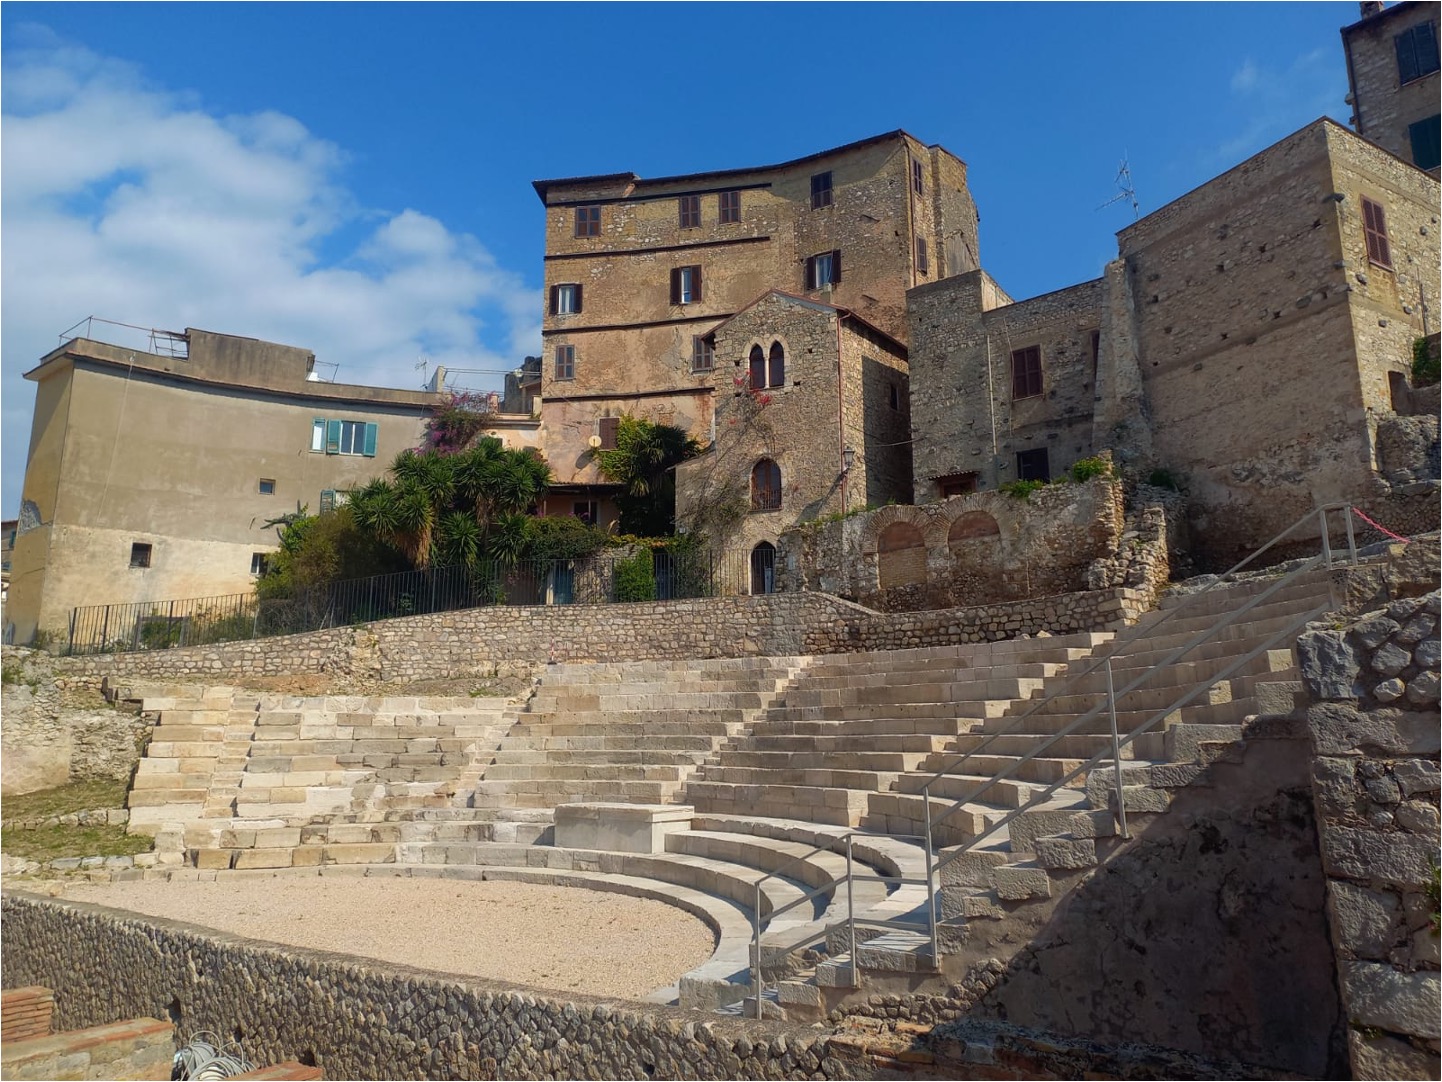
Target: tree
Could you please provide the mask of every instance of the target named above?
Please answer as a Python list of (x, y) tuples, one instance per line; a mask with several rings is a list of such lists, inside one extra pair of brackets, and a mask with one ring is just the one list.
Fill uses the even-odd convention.
[(616, 500), (620, 515), (621, 532), (645, 536), (664, 536), (674, 532), (675, 506), (675, 466), (702, 452), (701, 445), (677, 427), (625, 416), (619, 419), (615, 449), (594, 452), (601, 475), (624, 488)]

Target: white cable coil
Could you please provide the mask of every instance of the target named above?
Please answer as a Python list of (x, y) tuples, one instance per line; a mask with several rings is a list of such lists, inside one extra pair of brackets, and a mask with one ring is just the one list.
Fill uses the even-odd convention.
[(173, 1059), (172, 1080), (214, 1080), (227, 1078), (252, 1070), (251, 1065), (244, 1059), (239, 1045), (235, 1042), (222, 1046), (214, 1033), (202, 1031), (193, 1035), (188, 1044), (178, 1051)]

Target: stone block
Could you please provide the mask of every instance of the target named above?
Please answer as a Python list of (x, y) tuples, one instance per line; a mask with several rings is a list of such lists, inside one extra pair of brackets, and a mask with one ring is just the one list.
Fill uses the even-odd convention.
[(1442, 999), (1439, 995), (1439, 975), (1434, 972), (1403, 973), (1388, 964), (1372, 962), (1342, 962), (1338, 968), (1348, 1016), (1353, 1023), (1431, 1040), (1442, 1038)]
[(1410, 1042), (1383, 1034), (1367, 1034), (1353, 1027), (1347, 1032), (1353, 1079), (1380, 1082), (1403, 1079), (1434, 1079), (1439, 1077), (1439, 1055), (1415, 1047)]
[(656, 854), (665, 852), (665, 838), (668, 833), (689, 829), (696, 810), (689, 805), (625, 804), (593, 802), (558, 805), (555, 809), (554, 845), (563, 848)]
[(227, 869), (231, 867), (234, 851), (223, 849), (203, 849), (196, 852), (195, 867), (203, 869)]
[(1356, 687), (1361, 668), (1361, 659), (1357, 645), (1351, 641), (1344, 630), (1319, 629), (1305, 632), (1298, 638), (1296, 647), (1301, 671), (1309, 691), (1320, 700), (1344, 700), (1357, 698)]
[(1094, 866), (1097, 862), (1095, 843), (1092, 839), (1079, 839), (1064, 835), (1037, 838), (1035, 844), (1036, 862), (1040, 867), (1050, 869), (1080, 869)]
[(1350, 828), (1334, 827), (1323, 831), (1322, 840), (1324, 866), (1329, 875), (1365, 880), (1380, 880), (1421, 890), (1430, 882), (1436, 856), (1436, 847), (1431, 840), (1418, 835), (1395, 833), (1381, 833)]
[(253, 849), (236, 851), (234, 866), (237, 870), (256, 869), (287, 868), (292, 866), (292, 849)]
[(1398, 897), (1393, 893), (1373, 890), (1347, 882), (1333, 880), (1328, 883), (1329, 910), (1335, 941), (1356, 959), (1386, 959), (1398, 929), (1401, 909)]
[(1021, 901), (1033, 898), (1045, 898), (1051, 896), (1051, 879), (1043, 868), (1014, 865), (1007, 865), (996, 868), (993, 872), (993, 884), (998, 898), (1005, 901)]

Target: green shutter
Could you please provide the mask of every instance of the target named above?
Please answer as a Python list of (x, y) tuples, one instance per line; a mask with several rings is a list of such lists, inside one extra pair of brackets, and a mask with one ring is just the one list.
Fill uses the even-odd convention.
[(364, 447), (364, 455), (368, 457), (375, 457), (376, 451), (378, 427), (377, 423), (367, 423), (365, 428)]
[(327, 422), (325, 450), (327, 454), (339, 454), (342, 425), (340, 420), (334, 419)]

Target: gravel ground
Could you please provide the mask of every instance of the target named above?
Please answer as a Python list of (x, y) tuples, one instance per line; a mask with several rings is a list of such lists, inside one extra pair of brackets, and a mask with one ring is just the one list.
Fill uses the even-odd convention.
[(714, 949), (714, 934), (700, 920), (662, 902), (582, 889), (507, 882), (393, 878), (276, 878), (207, 882), (78, 883), (65, 886), (63, 897), (196, 924), (246, 937), (361, 956), (455, 974), (501, 980), (555, 990), (635, 999), (676, 982), (683, 973), (707, 960)]

